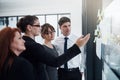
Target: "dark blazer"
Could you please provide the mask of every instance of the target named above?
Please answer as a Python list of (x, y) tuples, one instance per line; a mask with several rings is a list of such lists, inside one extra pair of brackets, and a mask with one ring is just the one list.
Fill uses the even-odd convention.
[(35, 77), (33, 72), (33, 68), (32, 64), (23, 58), (19, 57), (15, 57), (11, 66), (12, 67), (8, 67), (8, 63), (7, 59), (2, 70), (2, 72), (0, 76), (0, 80), (35, 80)]
[[(35, 42), (32, 38), (25, 36), (23, 36), (23, 38), (25, 41), (26, 50), (20, 55), (22, 56), (31, 62), (34, 66), (35, 72), (38, 72), (42, 74), (43, 73), (36, 70), (36, 65), (38, 65), (38, 63), (42, 63), (50, 66), (57, 67), (61, 66), (63, 64), (75, 56), (81, 52), (78, 46), (74, 44), (72, 47), (67, 50), (66, 54), (64, 54), (58, 57), (52, 56), (54, 55), (48, 54), (51, 52), (46, 51), (42, 45), (38, 43)], [(38, 76), (39, 76), (37, 73), (35, 74)], [(37, 80), (41, 80), (43, 79), (39, 79)]]

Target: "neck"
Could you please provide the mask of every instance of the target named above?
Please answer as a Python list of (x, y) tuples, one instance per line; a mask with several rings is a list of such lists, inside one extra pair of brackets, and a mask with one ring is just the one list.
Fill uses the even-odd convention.
[(49, 48), (53, 48), (51, 41), (45, 40), (44, 43), (44, 45), (48, 46)]
[(19, 50), (13, 50), (14, 54), (17, 56), (21, 55), (19, 54), (23, 52)]
[(31, 34), (26, 34), (23, 36), (26, 36), (32, 38), (34, 40), (35, 40), (35, 36)]

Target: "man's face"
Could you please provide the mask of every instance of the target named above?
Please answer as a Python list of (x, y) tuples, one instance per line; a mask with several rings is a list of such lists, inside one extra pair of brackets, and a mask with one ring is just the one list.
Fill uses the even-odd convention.
[(69, 36), (71, 32), (71, 23), (70, 22), (66, 22), (60, 26), (61, 31), (64, 36)]

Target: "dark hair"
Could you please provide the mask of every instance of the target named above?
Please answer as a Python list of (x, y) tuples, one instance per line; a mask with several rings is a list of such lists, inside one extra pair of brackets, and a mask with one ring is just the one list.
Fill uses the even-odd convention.
[(67, 22), (71, 22), (70, 18), (66, 17), (61, 17), (58, 22), (59, 26), (60, 26)]
[(1, 71), (5, 62), (7, 58), (8, 57), (9, 57), (8, 64), (9, 68), (10, 67), (13, 61), (14, 56), (16, 56), (13, 52), (12, 50), (11, 52), (10, 46), (13, 41), (13, 40), (15, 36), (15, 33), (18, 31), (21, 35), (21, 31), (17, 28), (14, 28), (7, 27), (3, 28), (0, 32), (0, 74), (1, 72)]
[(41, 28), (42, 28), (41, 31), (41, 35), (43, 39), (44, 37), (43, 36), (44, 34), (48, 34), (48, 30), (50, 27), (51, 31), (55, 32), (55, 31), (54, 27), (50, 24), (48, 23), (46, 23), (42, 25)]
[(20, 19), (17, 23), (17, 27), (21, 29), (20, 30), (23, 32), (26, 32), (26, 29), (27, 25), (33, 25), (35, 20), (39, 19), (38, 18), (38, 17), (32, 15), (28, 15)]

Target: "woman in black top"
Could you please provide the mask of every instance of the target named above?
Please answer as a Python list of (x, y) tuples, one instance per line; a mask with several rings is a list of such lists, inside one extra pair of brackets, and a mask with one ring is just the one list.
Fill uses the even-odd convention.
[[(52, 43), (52, 40), (54, 40), (55, 34), (55, 30), (53, 26), (47, 23), (44, 24), (40, 27), (42, 27), (41, 31), (41, 35), (44, 40), (44, 41), (43, 45), (46, 51), (50, 52), (50, 54), (56, 57), (58, 56), (58, 53), (56, 49)], [(56, 67), (47, 66), (46, 64), (46, 71), (48, 75), (49, 79), (50, 80), (58, 80), (57, 69)]]
[(2, 29), (0, 32), (0, 80), (35, 80), (35, 78), (33, 72), (33, 68), (32, 64), (27, 61), (26, 59), (19, 57), (20, 53), (26, 49), (24, 45), (25, 41), (23, 40), (21, 36), (20, 31), (19, 29), (15, 28), (5, 27), (7, 28)]
[[(50, 54), (46, 51), (42, 45), (36, 42), (35, 41), (35, 36), (38, 36), (40, 32), (41, 27), (40, 26), (39, 19), (35, 16), (27, 15), (29, 16), (26, 16), (20, 19), (17, 24), (17, 27), (20, 28), (23, 33), (25, 33), (23, 37), (23, 38), (25, 41), (26, 50), (20, 55), (22, 56), (28, 60), (32, 63), (36, 72), (36, 77), (38, 80), (42, 80), (39, 76), (43, 75), (41, 76), (44, 76), (41, 71), (42, 69), (42, 72), (44, 68), (40, 66), (42, 65), (39, 65), (43, 63), (48, 65), (50, 66), (57, 67), (63, 64), (81, 52), (79, 48), (80, 47), (86, 44), (88, 41), (90, 37), (90, 34), (89, 34), (82, 38), (81, 36), (72, 47), (67, 50), (66, 54), (64, 54), (58, 57), (56, 57)], [(48, 80), (46, 79), (42, 79), (44, 80)]]

